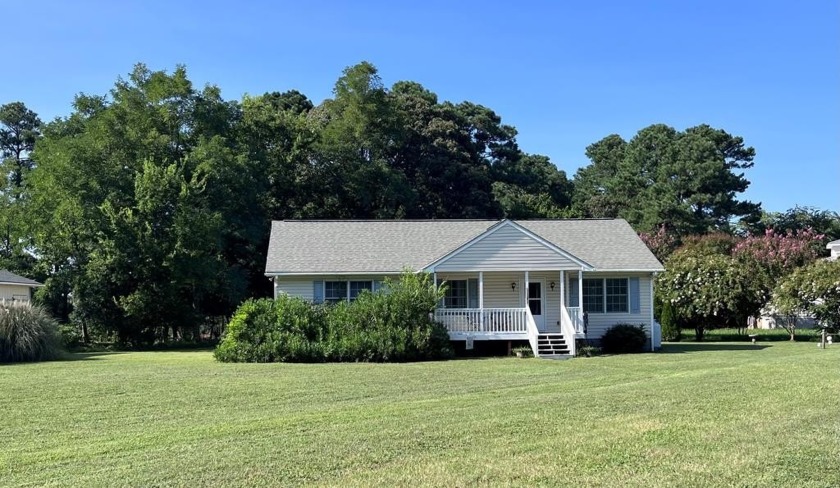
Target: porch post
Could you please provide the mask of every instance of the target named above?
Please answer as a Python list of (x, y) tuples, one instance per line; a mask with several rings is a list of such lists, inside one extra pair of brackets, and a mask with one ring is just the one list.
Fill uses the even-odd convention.
[(525, 308), (529, 306), (528, 302), (529, 294), (529, 272), (525, 270), (525, 274), (524, 295), (524, 302)]
[(579, 312), (581, 320), (583, 319), (583, 312), (584, 314), (583, 305), (583, 279), (582, 272), (583, 274), (582, 268), (578, 273), (578, 302)]
[(560, 275), (560, 299), (561, 315), (560, 313), (561, 321), (561, 325), (562, 327), (563, 313), (566, 309), (566, 305), (565, 282), (566, 279), (565, 274), (565, 270), (561, 270)]
[(480, 330), (483, 331), (485, 330), (484, 302), (484, 288), (483, 271), (480, 271), (479, 274), (478, 286), (479, 296), (480, 320)]

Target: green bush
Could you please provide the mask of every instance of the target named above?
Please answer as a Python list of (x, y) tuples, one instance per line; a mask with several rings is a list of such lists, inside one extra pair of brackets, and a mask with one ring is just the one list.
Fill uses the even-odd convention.
[(238, 362), (286, 362), (361, 361), (375, 362), (412, 361), (446, 358), (453, 354), (446, 329), (432, 319), (432, 313), (440, 297), (440, 291), (435, 288), (427, 275), (404, 273), (399, 281), (386, 281), (385, 291), (363, 293), (352, 303), (341, 302), (334, 305), (313, 305), (301, 299), (283, 296), (275, 300), (250, 300), (242, 304), (232, 318), (224, 338), (215, 351), (215, 356), (219, 361)]
[(0, 306), (0, 362), (14, 362), (37, 361), (52, 359), (60, 355), (60, 341), (57, 322), (42, 308), (24, 305), (16, 306)]
[(666, 300), (662, 305), (660, 321), (662, 335), (662, 339), (666, 341), (679, 341), (681, 338), (681, 329), (677, 320), (675, 312), (671, 303)]
[(604, 352), (611, 354), (634, 353), (645, 351), (648, 339), (641, 325), (619, 324), (610, 328), (601, 338), (601, 347)]

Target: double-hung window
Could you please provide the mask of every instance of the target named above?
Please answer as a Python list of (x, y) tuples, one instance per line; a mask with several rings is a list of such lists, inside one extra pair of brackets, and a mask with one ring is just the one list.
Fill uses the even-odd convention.
[(324, 301), (330, 303), (335, 303), (343, 300), (352, 301), (356, 299), (363, 291), (373, 289), (373, 281), (324, 281)]
[(583, 279), (583, 307), (585, 312), (592, 313), (627, 313), (629, 310), (629, 299), (628, 282), (627, 278), (608, 278), (604, 279)]
[(468, 289), (466, 280), (449, 280), (447, 283), (447, 289), (444, 298), (444, 308), (467, 308), (468, 300)]

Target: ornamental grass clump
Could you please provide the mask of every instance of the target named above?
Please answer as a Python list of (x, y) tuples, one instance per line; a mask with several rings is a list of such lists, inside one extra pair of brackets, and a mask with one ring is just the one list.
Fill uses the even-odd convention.
[(14, 306), (2, 305), (0, 309), (0, 362), (4, 363), (38, 361), (53, 359), (60, 354), (60, 341), (57, 322), (42, 308), (28, 305), (18, 305)]

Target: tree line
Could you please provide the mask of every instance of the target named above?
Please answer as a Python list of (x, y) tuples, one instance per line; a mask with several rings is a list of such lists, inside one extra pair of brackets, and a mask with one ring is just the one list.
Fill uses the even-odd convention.
[[(714, 232), (753, 234), (784, 221), (783, 216), (763, 213), (759, 204), (740, 199), (749, 182), (743, 172), (754, 164), (755, 152), (742, 138), (704, 124), (681, 131), (661, 124), (643, 128), (629, 142), (613, 134), (585, 148), (590, 163), (570, 178), (546, 156), (525, 153), (516, 142), (517, 131), (491, 109), (476, 103), (440, 101), (435, 93), (415, 82), (401, 81), (386, 88), (373, 65), (366, 62), (346, 68), (336, 82), (332, 97), (317, 105), (296, 90), (225, 100), (217, 86), (194, 87), (182, 65), (171, 72), (151, 70), (140, 63), (105, 95), (79, 94), (70, 114), (45, 123), (21, 101), (0, 106), (0, 145), (3, 175), (0, 204), (0, 266), (46, 283), (37, 298), (62, 321), (76, 324), (84, 337), (107, 337), (127, 344), (197, 338), (208, 318), (228, 316), (244, 298), (269, 294), (269, 281), (262, 275), (271, 219), (380, 218), (516, 218), (623, 217), (641, 233), (665, 232), (674, 246), (686, 236)], [(823, 234), (838, 237), (837, 214), (810, 209), (794, 209), (825, 218)]]

